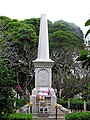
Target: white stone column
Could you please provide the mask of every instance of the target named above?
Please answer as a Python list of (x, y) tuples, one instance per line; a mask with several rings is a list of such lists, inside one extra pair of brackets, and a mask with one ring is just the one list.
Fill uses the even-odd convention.
[(49, 59), (49, 48), (48, 35), (48, 29), (47, 18), (46, 14), (42, 14), (41, 16), (40, 25), (39, 39), (38, 52), (38, 59)]

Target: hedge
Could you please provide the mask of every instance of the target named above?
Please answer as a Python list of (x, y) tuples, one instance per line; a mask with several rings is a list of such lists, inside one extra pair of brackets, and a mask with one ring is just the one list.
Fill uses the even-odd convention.
[(3, 117), (0, 119), (5, 120), (32, 120), (32, 114), (28, 114), (20, 113), (16, 113), (12, 114), (9, 114), (8, 117)]
[(58, 99), (58, 103), (62, 105), (63, 107), (68, 108), (68, 100), (60, 99), (59, 101)]
[(80, 112), (76, 113), (70, 113), (65, 115), (65, 120), (90, 120), (90, 112)]
[[(81, 99), (76, 99), (74, 98), (70, 100), (69, 99), (70, 103), (70, 109), (73, 110), (81, 110), (81, 112), (84, 108), (84, 101)], [(68, 100), (61, 99), (57, 102), (63, 106), (63, 107), (68, 108), (68, 104)], [(87, 111), (90, 111), (90, 101), (87, 101), (86, 106)]]
[(80, 99), (72, 99), (70, 102), (70, 109), (77, 110), (83, 110), (84, 101), (83, 101)]

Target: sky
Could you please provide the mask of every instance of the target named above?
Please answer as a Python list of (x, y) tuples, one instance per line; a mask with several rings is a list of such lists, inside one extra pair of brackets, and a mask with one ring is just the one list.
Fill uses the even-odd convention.
[(84, 33), (85, 34), (88, 29), (88, 27), (85, 27), (85, 23), (90, 17), (90, 0), (0, 0), (0, 16), (6, 16), (12, 19), (16, 19), (21, 20), (33, 18), (39, 18), (42, 16), (40, 15), (44, 13), (46, 14), (48, 19), (53, 22), (57, 21), (58, 20), (62, 20), (73, 23), (80, 27), (81, 29)]

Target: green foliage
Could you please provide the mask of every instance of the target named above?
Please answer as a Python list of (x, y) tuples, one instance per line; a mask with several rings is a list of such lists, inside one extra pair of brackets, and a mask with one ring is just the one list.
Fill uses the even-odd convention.
[(50, 35), (49, 33), (50, 44), (50, 48), (56, 49), (60, 49), (58, 50), (63, 49), (65, 51), (71, 50), (70, 49), (75, 47), (76, 49), (76, 47), (80, 49), (83, 45), (83, 35), (82, 31), (78, 27), (71, 23), (68, 23), (64, 21), (56, 21), (56, 22), (51, 25), (50, 24), (49, 31)]
[(17, 99), (16, 101), (16, 105), (17, 109), (21, 108), (22, 107), (26, 104), (24, 100), (20, 99)]
[(83, 106), (84, 102), (82, 99), (78, 99), (75, 98), (71, 99), (67, 99), (69, 100), (62, 99), (61, 98), (59, 102), (58, 100), (59, 104), (60, 104), (66, 108), (68, 108), (68, 100), (70, 103), (70, 109), (77, 110), (83, 110)]
[(28, 25), (33, 25), (34, 27), (35, 33), (36, 31), (37, 36), (39, 36), (39, 32), (40, 22), (40, 18), (34, 18), (30, 19), (26, 19), (22, 21), (24, 23)]
[[(30, 93), (31, 90), (34, 86), (34, 74), (33, 60), (36, 59), (37, 51), (37, 43), (39, 35), (40, 18), (24, 19), (26, 20), (20, 21), (19, 21), (15, 19), (12, 20), (6, 17), (2, 17), (1, 15), (0, 19), (3, 21), (4, 27), (2, 33), (3, 31), (3, 36), (0, 40), (0, 43), (2, 43), (2, 45), (0, 49), (1, 51), (0, 57), (2, 58), (6, 58), (8, 62), (8, 65), (9, 69), (15, 68), (15, 80), (18, 81), (19, 86), (20, 86), (24, 96), (28, 96), (26, 94), (26, 89), (28, 89)], [(61, 80), (61, 77), (59, 73), (57, 75), (57, 71), (61, 72), (61, 68), (64, 74), (68, 71), (70, 71), (71, 63), (73, 63), (72, 56), (70, 52), (71, 51), (72, 51), (75, 49), (79, 49), (83, 47), (83, 34), (79, 27), (71, 23), (68, 23), (64, 21), (57, 21), (54, 23), (53, 23), (50, 21), (48, 21), (49, 29), (50, 50), (50, 57), (55, 61), (54, 68), (55, 68), (54, 71), (55, 72), (53, 76), (58, 76), (58, 81)], [(60, 88), (60, 87), (58, 84), (58, 92)], [(73, 92), (69, 95), (72, 96)], [(55, 80), (57, 79), (56, 77)]]
[(0, 114), (3, 112), (5, 115), (10, 113), (13, 112), (14, 108), (14, 106), (13, 106), (15, 101), (14, 96), (13, 87), (15, 86), (16, 82), (14, 80), (14, 73), (13, 69), (8, 69), (8, 66), (7, 68), (6, 63), (0, 60), (0, 106), (1, 106), (0, 110)]
[(5, 27), (11, 20), (11, 19), (5, 16), (0, 16), (0, 22), (2, 22), (2, 25)]
[(89, 26), (90, 24), (90, 19), (86, 21), (85, 26)]
[(15, 114), (10, 114), (7, 119), (8, 120), (32, 120), (32, 114), (28, 114), (18, 113), (13, 113)]
[[(33, 82), (33, 77), (31, 77), (31, 73), (33, 75), (34, 73), (32, 69), (30, 68), (33, 68), (32, 61), (34, 58), (35, 60), (36, 55), (37, 38), (38, 38), (35, 31), (35, 27), (31, 24), (28, 24), (22, 21), (20, 21), (13, 19), (15, 20), (11, 20), (7, 22), (3, 30), (3, 36), (1, 40), (2, 45), (1, 50), (1, 56), (2, 58), (6, 58), (8, 61), (8, 65), (9, 69), (15, 68), (15, 80), (19, 82), (18, 83), (21, 87), (21, 89), (23, 93), (24, 96), (26, 96), (26, 91), (25, 91), (30, 82), (31, 78)], [(5, 20), (2, 19), (4, 23)]]
[(83, 103), (83, 100), (81, 99), (74, 98), (70, 100), (71, 103), (76, 104), (78, 103), (81, 104)]
[(68, 100), (63, 99), (59, 99), (61, 100), (58, 100), (58, 103), (63, 106), (63, 107), (68, 108)]
[[(56, 48), (60, 50), (60, 49), (69, 50), (70, 50), (72, 46), (72, 48), (76, 47), (79, 48), (83, 46), (83, 34), (79, 27), (78, 27), (72, 23), (70, 23), (60, 20), (62, 21), (57, 21), (54, 23), (53, 23), (50, 21), (48, 21), (49, 31), (50, 49), (54, 48), (53, 49), (55, 48), (56, 50)], [(30, 19), (26, 19), (20, 22), (22, 22), (26, 24), (31, 25), (31, 23), (34, 27), (35, 33), (36, 31), (37, 36), (39, 36), (39, 32), (40, 20), (39, 18), (34, 18)]]
[(85, 38), (89, 35), (90, 31), (90, 29), (86, 32), (85, 37)]
[(33, 29), (34, 29), (33, 25), (28, 25), (23, 23), (19, 21), (15, 22), (12, 21), (6, 25), (4, 32), (4, 38), (10, 40), (11, 41), (12, 39), (15, 43), (15, 41), (19, 43), (23, 43), (27, 42), (25, 43), (30, 42), (31, 44), (32, 41), (36, 41), (35, 38), (36, 40), (35, 35), (36, 35)]
[(90, 120), (90, 112), (80, 112), (78, 113), (72, 113), (68, 114), (65, 116), (65, 120)]
[[(83, 111), (84, 107), (84, 100), (82, 99), (72, 98), (74, 99), (69, 99), (65, 100), (67, 99), (62, 99), (58, 100), (58, 103), (62, 105), (64, 107), (68, 109), (68, 100), (70, 102), (70, 106), (69, 106), (71, 110), (76, 111)], [(90, 103), (89, 99), (86, 103), (86, 107), (87, 111), (90, 111)]]
[(79, 57), (75, 60), (79, 61), (82, 61), (87, 59), (88, 51), (86, 50), (80, 50), (80, 54)]
[(73, 99), (70, 101), (71, 105), (71, 109), (76, 110), (83, 110), (84, 101), (81, 99)]
[(80, 54), (83, 55), (88, 55), (88, 51), (86, 50), (80, 50)]
[[(85, 26), (89, 26), (90, 24), (90, 19), (86, 21)], [(86, 32), (85, 37), (85, 38), (89, 35), (90, 31), (90, 29)]]
[(80, 53), (80, 55), (78, 56), (76, 60), (78, 61), (82, 61), (82, 68), (85, 68), (86, 67), (87, 71), (89, 66), (90, 66), (90, 55), (89, 55), (87, 50), (81, 50)]

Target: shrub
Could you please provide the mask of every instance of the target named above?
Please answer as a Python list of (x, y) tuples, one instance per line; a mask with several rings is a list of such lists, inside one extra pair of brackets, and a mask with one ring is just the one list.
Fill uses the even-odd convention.
[(75, 99), (75, 98), (70, 101), (71, 106), (70, 104), (70, 109), (77, 110), (83, 110), (83, 105), (84, 103), (82, 99)]
[(68, 108), (68, 100), (61, 99), (57, 102), (63, 106), (63, 107)]
[(28, 114), (20, 113), (16, 113), (12, 114), (8, 114), (10, 115), (6, 118), (2, 118), (2, 120), (32, 120), (32, 114)]
[(90, 120), (90, 112), (79, 112), (77, 113), (70, 113), (66, 115), (65, 116), (65, 120)]
[(73, 110), (83, 110), (83, 105), (84, 103), (82, 99), (78, 99), (75, 98), (68, 100), (61, 99), (57, 102), (63, 106), (63, 107), (68, 108), (68, 101), (70, 101), (70, 109)]
[(21, 99), (17, 99), (16, 102), (16, 108), (18, 109), (22, 107), (27, 103), (23, 102), (25, 101)]

